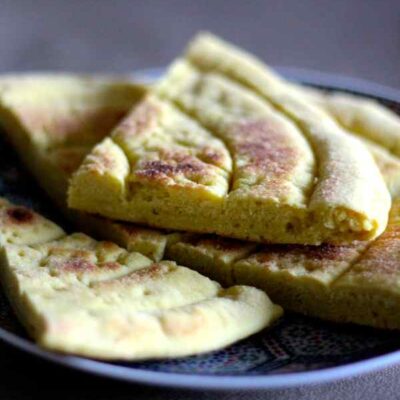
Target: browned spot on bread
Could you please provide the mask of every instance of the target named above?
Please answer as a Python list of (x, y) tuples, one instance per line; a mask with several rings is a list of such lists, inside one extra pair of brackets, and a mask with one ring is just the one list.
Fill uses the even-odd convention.
[(122, 266), (119, 263), (115, 262), (105, 262), (103, 263), (99, 263), (99, 268), (111, 270), (116, 270), (120, 268)]
[(354, 247), (348, 246), (337, 246), (326, 244), (319, 246), (306, 246), (306, 249), (301, 249), (300, 246), (295, 246), (298, 248), (295, 250), (301, 254), (304, 252), (308, 258), (315, 260), (334, 260), (343, 259), (348, 253), (354, 249)]
[(311, 260), (321, 261), (326, 260), (339, 260), (344, 258), (348, 253), (356, 248), (355, 245), (333, 246), (335, 245), (325, 244), (318, 246), (282, 244), (283, 245), (270, 245), (266, 247), (256, 256), (259, 262), (268, 262), (273, 258), (280, 257), (303, 256)]
[(138, 281), (141, 281), (149, 279), (151, 280), (168, 272), (170, 269), (169, 265), (165, 264), (158, 264), (156, 263), (146, 267), (134, 272), (126, 277), (126, 279)]
[(373, 278), (384, 275), (388, 276), (393, 275), (397, 277), (400, 270), (400, 264), (399, 260), (400, 254), (400, 247), (398, 243), (382, 243), (369, 249), (361, 261), (353, 267), (352, 271), (357, 272), (364, 276)]
[(221, 151), (219, 151), (210, 147), (206, 146), (201, 149), (201, 150), (197, 155), (199, 159), (208, 164), (211, 164), (220, 167), (223, 165), (223, 161), (225, 160), (225, 154)]
[(390, 224), (386, 231), (373, 243), (363, 255), (360, 261), (352, 268), (352, 272), (359, 274), (367, 278), (372, 278), (392, 275), (397, 276), (400, 270), (400, 225), (396, 224)]
[(142, 170), (136, 172), (138, 175), (143, 176), (154, 178), (161, 175), (167, 175), (172, 177), (180, 173), (186, 174), (196, 172), (200, 172), (203, 168), (199, 165), (193, 164), (195, 163), (185, 162), (174, 165), (172, 165), (160, 160), (155, 161), (145, 162), (143, 165)]
[(155, 103), (148, 99), (135, 108), (121, 123), (118, 128), (118, 131), (123, 132), (127, 137), (134, 136), (142, 134), (146, 132), (153, 127), (154, 127), (158, 119), (160, 113), (160, 109)]
[(359, 254), (359, 250), (365, 246), (365, 243), (360, 242), (356, 242), (349, 245), (337, 246), (326, 244), (320, 246), (284, 245), (271, 245), (254, 255), (256, 261), (267, 266), (274, 262), (278, 262), (283, 269), (288, 265), (298, 264), (303, 266), (309, 270), (323, 269), (327, 265), (333, 262), (350, 262)]
[(289, 142), (283, 127), (277, 124), (267, 120), (246, 121), (235, 124), (232, 128), (235, 136), (234, 147), (234, 152), (238, 155), (248, 158), (248, 168), (257, 172), (263, 173), (263, 175), (267, 181), (280, 180), (282, 176), (290, 173), (297, 163), (298, 154), (293, 144)]
[(170, 179), (174, 179), (180, 176), (184, 176), (187, 180), (201, 184), (207, 182), (212, 174), (212, 166), (203, 162), (197, 158), (179, 151), (165, 151), (159, 153), (160, 159), (156, 160), (142, 161), (135, 172), (136, 177), (152, 181), (164, 181)]
[(15, 207), (8, 208), (6, 212), (9, 219), (12, 223), (19, 224), (29, 223), (33, 221), (35, 217), (34, 213), (28, 209), (24, 207), (17, 206)]
[(76, 249), (66, 248), (62, 246), (58, 247), (59, 246), (56, 246), (49, 249), (48, 254), (50, 256), (72, 258), (76, 259), (74, 258), (88, 259), (92, 256), (92, 252), (88, 250)]
[(64, 271), (70, 272), (74, 272), (91, 271), (95, 269), (96, 269), (96, 265), (84, 259), (77, 257), (64, 262), (61, 266)]
[(96, 283), (97, 286), (106, 287), (113, 287), (116, 285), (120, 285), (122, 288), (126, 285), (138, 284), (147, 280), (152, 280), (157, 278), (170, 271), (171, 267), (169, 264), (155, 264), (145, 267), (118, 278), (104, 281)]

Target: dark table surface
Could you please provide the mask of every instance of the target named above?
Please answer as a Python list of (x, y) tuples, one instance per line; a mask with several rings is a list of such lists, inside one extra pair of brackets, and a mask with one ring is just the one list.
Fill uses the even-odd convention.
[[(307, 0), (279, 1), (212, 0), (208, 1), (150, 0), (146, 1), (120, 0), (67, 0), (63, 1), (43, 0), (0, 0), (0, 72), (29, 71), (36, 70), (124, 72), (168, 64), (197, 30), (206, 29), (233, 41), (258, 55), (270, 64), (300, 67), (364, 78), (400, 89), (400, 0), (394, 0)], [(285, 390), (247, 394), (242, 392), (226, 393), (174, 391), (121, 383), (68, 370), (34, 358), (0, 343), (0, 400), (17, 400), (39, 398), (48, 392), (58, 399), (181, 399), (267, 399), (396, 399), (400, 390), (400, 367), (331, 384)]]

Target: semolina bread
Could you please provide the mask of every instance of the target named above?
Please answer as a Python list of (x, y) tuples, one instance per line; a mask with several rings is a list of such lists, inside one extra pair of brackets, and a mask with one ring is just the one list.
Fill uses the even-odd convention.
[[(243, 286), (235, 286), (224, 289), (217, 283), (189, 269), (170, 261), (163, 261), (156, 263), (140, 253), (130, 252), (110, 242), (99, 242), (83, 234), (64, 235), (54, 240), (50, 235), (43, 236), (33, 244), (31, 239), (32, 225), (24, 225), (26, 232), (20, 227), (20, 240), (15, 244), (6, 243), (0, 250), (0, 276), (2, 285), (17, 315), (31, 336), (43, 347), (51, 350), (102, 359), (132, 360), (177, 357), (197, 354), (221, 348), (267, 327), (282, 314), (282, 309), (272, 303), (264, 292), (254, 288)], [(1, 213), (1, 235), (10, 236), (9, 231), (14, 233), (14, 226), (9, 224), (7, 214)], [(38, 215), (38, 231), (45, 225)], [(57, 237), (62, 232), (59, 228), (53, 236)], [(54, 225), (46, 221), (48, 226)]]
[(255, 58), (205, 33), (197, 37), (190, 45), (185, 55), (174, 63), (166, 75), (141, 102), (114, 130), (112, 134), (95, 147), (71, 178), (68, 204), (73, 208), (119, 220), (143, 223), (154, 227), (183, 230), (200, 233), (213, 233), (223, 236), (260, 242), (312, 244), (329, 243), (342, 244), (357, 240), (367, 240), (377, 237), (385, 228), (391, 201), (386, 185), (370, 153), (359, 140), (347, 134), (332, 118), (295, 91), (289, 90), (290, 86)]
[(371, 242), (357, 241), (347, 245), (334, 246), (327, 244), (316, 246), (284, 245), (259, 245), (252, 249), (248, 244), (230, 239), (223, 240), (211, 237), (203, 237), (196, 241), (188, 236), (167, 247), (167, 255), (178, 262), (183, 262), (196, 270), (203, 271), (211, 278), (229, 285), (240, 284), (251, 285), (265, 290), (273, 301), (281, 305), (284, 309), (327, 320), (339, 322), (349, 322), (381, 328), (400, 329), (400, 298), (399, 294), (400, 270), (400, 200), (394, 200), (387, 229), (380, 237)]

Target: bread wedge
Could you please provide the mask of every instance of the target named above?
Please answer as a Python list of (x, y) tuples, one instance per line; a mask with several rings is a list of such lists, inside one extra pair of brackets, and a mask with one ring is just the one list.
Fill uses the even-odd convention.
[[(224, 289), (217, 283), (189, 269), (170, 261), (154, 262), (140, 253), (130, 252), (110, 242), (98, 242), (83, 234), (78, 233), (66, 236), (60, 228), (29, 210), (0, 202), (0, 236), (13, 237), (16, 222), (14, 218), (17, 213), (31, 216), (18, 226), (19, 238), (10, 244), (7, 239), (0, 252), (0, 275), (1, 283), (16, 313), (30, 335), (42, 346), (51, 350), (102, 359), (136, 360), (141, 359), (178, 357), (196, 354), (219, 349), (258, 331), (269, 325), (282, 314), (282, 308), (271, 303), (264, 291), (244, 286), (236, 286)], [(36, 239), (32, 239), (32, 232), (36, 232)]]
[(72, 208), (99, 214), (109, 218), (146, 224), (155, 227), (184, 230), (201, 233), (214, 233), (224, 236), (262, 242), (310, 244), (331, 243), (347, 243), (353, 240), (367, 240), (375, 238), (385, 229), (391, 201), (386, 185), (370, 153), (360, 141), (350, 136), (329, 116), (304, 98), (289, 90), (289, 85), (256, 59), (210, 35), (200, 35), (190, 45), (184, 56), (174, 63), (166, 75), (146, 97), (114, 130), (111, 136), (95, 147), (71, 179), (68, 202)]

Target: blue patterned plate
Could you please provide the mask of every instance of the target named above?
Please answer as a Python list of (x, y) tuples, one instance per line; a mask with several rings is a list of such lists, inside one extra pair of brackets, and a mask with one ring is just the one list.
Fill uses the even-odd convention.
[[(286, 314), (273, 328), (253, 336), (223, 350), (203, 355), (174, 360), (133, 363), (108, 363), (78, 357), (61, 355), (43, 350), (30, 341), (16, 320), (4, 296), (0, 292), (0, 339), (23, 350), (54, 362), (80, 370), (133, 382), (174, 387), (227, 389), (240, 388), (274, 388), (319, 383), (351, 376), (376, 370), (400, 362), (400, 339), (397, 332), (390, 332), (355, 326), (332, 324), (293, 314)], [(0, 195), (31, 207), (64, 225), (64, 221), (54, 208), (49, 207), (46, 197), (20, 165), (16, 156), (6, 143), (0, 139)], [(390, 89), (364, 81), (301, 70), (282, 68), (281, 71), (288, 77), (301, 82), (327, 89), (335, 89), (353, 92), (377, 99), (400, 113), (400, 93)], [(154, 69), (135, 74), (140, 79), (153, 80), (162, 74), (162, 69)]]

